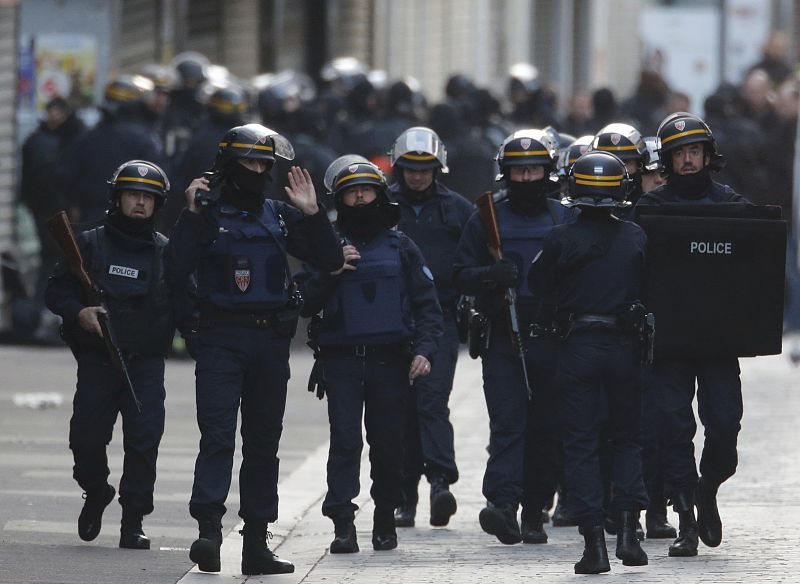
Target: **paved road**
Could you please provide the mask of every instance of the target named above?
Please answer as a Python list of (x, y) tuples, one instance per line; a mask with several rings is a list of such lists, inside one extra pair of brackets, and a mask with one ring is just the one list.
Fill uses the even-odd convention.
[[(4, 374), (0, 435), (0, 522), (4, 527), (0, 549), (0, 582), (177, 582), (189, 583), (240, 582), (245, 578), (238, 573), (241, 541), (234, 530), (227, 536), (223, 549), (223, 572), (217, 576), (192, 571), (184, 549), (194, 536), (194, 526), (185, 510), (197, 433), (193, 425), (190, 365), (171, 363), (168, 423), (157, 486), (157, 511), (146, 524), (158, 551), (132, 552), (116, 549), (118, 509), (112, 506), (102, 536), (89, 545), (80, 541), (74, 533), (75, 518), (80, 508), (79, 492), (70, 479), (71, 460), (64, 441), (69, 405), (53, 410), (27, 410), (10, 407), (11, 393), (72, 385), (74, 376), (68, 352), (0, 349), (0, 365)], [(483, 503), (480, 488), (488, 431), (478, 363), (462, 356), (452, 403), (462, 481), (453, 487), (460, 507), (450, 526), (435, 529), (425, 525), (428, 514), (424, 490), (416, 528), (400, 530), (400, 547), (394, 552), (372, 552), (370, 542), (372, 504), (368, 500), (368, 475), (362, 475), (361, 511), (356, 521), (362, 553), (348, 556), (330, 556), (326, 550), (332, 536), (330, 522), (320, 515), (320, 501), (324, 493), (325, 411), (302, 387), (309, 359), (302, 355), (294, 358), (295, 379), (291, 391), (282, 454), (281, 521), (274, 526), (276, 551), (297, 565), (295, 575), (249, 578), (248, 582), (360, 583), (395, 582), (573, 582), (572, 564), (580, 557), (581, 545), (575, 528), (548, 528), (551, 542), (543, 546), (504, 546), (481, 532), (476, 518)], [(796, 420), (800, 405), (799, 371), (781, 356), (742, 360), (746, 412), (741, 435), (739, 473), (721, 488), (720, 503), (725, 528), (723, 546), (713, 549), (702, 547), (697, 559), (668, 559), (666, 540), (644, 542), (651, 561), (648, 567), (626, 568), (613, 558), (609, 582), (799, 582), (800, 564), (800, 434)], [(113, 458), (118, 477), (119, 454)]]

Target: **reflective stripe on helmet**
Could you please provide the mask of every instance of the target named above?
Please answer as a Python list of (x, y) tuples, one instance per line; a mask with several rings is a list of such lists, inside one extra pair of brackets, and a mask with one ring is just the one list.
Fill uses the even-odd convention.
[(661, 139), (662, 146), (666, 143), (679, 138), (684, 137), (688, 135), (699, 134), (703, 134), (710, 137), (709, 131), (704, 128), (697, 129), (689, 130), (682, 132), (678, 133), (668, 137)]
[(222, 142), (217, 145), (221, 148), (231, 147), (234, 148), (251, 149), (269, 151), (274, 151), (273, 147), (270, 145), (246, 144), (247, 143), (230, 143)]
[(432, 155), (416, 155), (407, 153), (402, 155), (401, 154), (401, 158), (418, 161), (427, 161), (434, 160), (437, 158)]
[(540, 156), (545, 155), (549, 156), (549, 151), (545, 150), (536, 150), (530, 151), (507, 151), (502, 154), (503, 157), (510, 156)]
[(165, 184), (163, 182), (150, 179), (135, 177), (118, 177), (116, 178), (116, 182), (133, 182), (149, 184), (155, 185), (161, 188), (165, 188)]
[(381, 177), (374, 173), (355, 173), (343, 177), (336, 181), (335, 185), (337, 187), (346, 181), (358, 178), (373, 178), (376, 180), (380, 181)]

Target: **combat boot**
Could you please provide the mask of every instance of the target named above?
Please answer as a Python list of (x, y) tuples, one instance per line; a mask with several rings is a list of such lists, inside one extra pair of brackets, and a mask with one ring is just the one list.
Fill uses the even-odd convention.
[(522, 537), (516, 515), (517, 511), (517, 505), (498, 506), (488, 501), (486, 506), (480, 511), (479, 518), (479, 522), (482, 528), (486, 533), (496, 536), (499, 541), (504, 544), (509, 545), (518, 543), (522, 541)]
[(106, 507), (111, 503), (116, 493), (115, 489), (111, 485), (105, 484), (101, 486), (87, 491), (83, 495), (85, 501), (81, 512), (78, 519), (78, 533), (80, 538), (85, 541), (92, 541), (99, 535), (102, 525), (102, 516)]
[(435, 477), (431, 479), (430, 496), (430, 524), (433, 526), (446, 526), (451, 516), (455, 514), (457, 510), (457, 502), (453, 494), (450, 492), (448, 484), (444, 477)]
[(241, 569), (243, 575), (282, 574), (293, 573), (295, 568), (291, 562), (281, 559), (270, 550), (267, 543), (267, 538), (271, 538), (272, 534), (268, 531), (266, 522), (245, 522), (244, 527), (239, 533), (243, 536)]
[(617, 536), (616, 557), (622, 561), (623, 565), (628, 566), (642, 566), (648, 564), (648, 558), (646, 552), (641, 548), (640, 541), (637, 536), (637, 530), (639, 511), (619, 511), (617, 522)]
[(597, 574), (610, 571), (610, 566), (606, 546), (604, 529), (602, 525), (581, 527), (579, 531), (583, 535), (585, 543), (585, 548), (581, 560), (574, 565), (574, 570), (576, 574)]
[(698, 527), (694, 512), (693, 492), (689, 491), (680, 494), (673, 499), (674, 510), (679, 513), (679, 533), (677, 538), (669, 548), (668, 556), (672, 557), (692, 557), (697, 555), (698, 551)]
[(119, 546), (120, 548), (131, 549), (150, 550), (150, 539), (144, 534), (142, 526), (143, 515), (123, 509), (121, 524)]
[(338, 520), (334, 522), (335, 530), (335, 536), (330, 545), (330, 553), (334, 554), (353, 553), (359, 552), (359, 547), (357, 541), (356, 529), (353, 520)]
[(665, 539), (677, 537), (677, 531), (668, 521), (667, 516), (666, 503), (662, 504), (657, 509), (647, 510), (646, 515), (646, 535), (648, 539)]
[(198, 565), (198, 569), (204, 572), (219, 572), (221, 568), (220, 553), (220, 549), (222, 542), (222, 529), (220, 517), (209, 517), (198, 520), (199, 534), (198, 539), (193, 542), (190, 548), (189, 556), (191, 561)]
[(418, 500), (418, 488), (419, 478), (412, 480), (406, 480), (403, 486), (404, 503), (395, 510), (394, 515), (396, 527), (415, 527), (415, 521), (416, 511)]
[(373, 549), (377, 551), (387, 551), (397, 548), (397, 536), (395, 527), (394, 516), (391, 509), (384, 509), (376, 506), (374, 511), (372, 539)]
[(697, 509), (697, 520), (699, 537), (706, 546), (711, 547), (716, 547), (720, 545), (722, 540), (722, 524), (717, 504), (716, 498), (719, 486), (711, 483), (700, 477), (695, 493), (695, 502)]
[(541, 512), (530, 511), (523, 507), (521, 515), (521, 537), (523, 543), (532, 544), (542, 544), (547, 543), (548, 537), (543, 527), (543, 517)]

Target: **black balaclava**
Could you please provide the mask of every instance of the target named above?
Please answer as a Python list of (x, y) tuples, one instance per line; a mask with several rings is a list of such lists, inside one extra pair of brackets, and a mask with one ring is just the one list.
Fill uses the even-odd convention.
[(387, 216), (380, 195), (373, 201), (364, 205), (350, 207), (344, 204), (337, 198), (336, 204), (337, 214), (337, 223), (344, 233), (358, 239), (370, 240), (381, 231), (387, 228)]
[(253, 171), (234, 161), (230, 166), (226, 174), (226, 179), (221, 198), (243, 211), (250, 212), (259, 212), (263, 206), (266, 198), (265, 189), (267, 183), (271, 178), (269, 168), (261, 173)]
[(106, 226), (110, 227), (112, 232), (116, 232), (128, 238), (142, 242), (151, 242), (155, 228), (155, 221), (156, 211), (149, 218), (134, 218), (124, 215), (119, 208), (119, 201), (108, 212), (105, 221)]
[(700, 199), (704, 197), (712, 183), (711, 171), (707, 165), (699, 171), (693, 174), (681, 175), (677, 174), (674, 170), (668, 175), (667, 182), (677, 195), (685, 199)]
[(528, 215), (535, 215), (545, 210), (547, 198), (554, 192), (558, 190), (558, 184), (550, 181), (547, 177), (537, 181), (521, 182), (507, 180), (507, 186), (508, 198), (513, 209), (520, 213)]

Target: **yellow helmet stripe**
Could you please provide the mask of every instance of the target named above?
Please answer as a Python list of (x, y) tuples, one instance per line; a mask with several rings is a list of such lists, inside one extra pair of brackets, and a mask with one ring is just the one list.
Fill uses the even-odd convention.
[(580, 180), (575, 180), (575, 185), (598, 186), (604, 187), (613, 186), (621, 186), (621, 181), (611, 182)]
[(229, 143), (221, 142), (218, 147), (230, 147), (246, 149), (251, 149), (269, 151), (273, 151), (273, 147), (269, 145), (250, 144), (244, 143)]
[(163, 182), (150, 179), (135, 177), (118, 177), (117, 181), (142, 183), (155, 185), (162, 188), (165, 186)]
[(661, 141), (662, 145), (673, 140), (689, 135), (700, 134), (708, 134), (707, 130), (703, 128), (698, 128), (700, 129), (689, 130), (682, 132), (676, 134), (662, 139)]
[(405, 158), (410, 160), (425, 161), (434, 160), (436, 156), (430, 155), (416, 155), (407, 153), (402, 155), (401, 158)]
[(380, 181), (380, 176), (374, 173), (354, 173), (356, 174), (351, 174), (343, 177), (336, 181), (336, 186), (337, 186), (344, 182), (352, 179), (361, 178), (373, 178)]
[(577, 178), (589, 180), (600, 181), (613, 181), (615, 180), (620, 181), (624, 175), (602, 176), (588, 175), (586, 174), (574, 173), (574, 176)]
[(637, 145), (625, 145), (623, 146), (599, 146), (597, 150), (606, 151), (622, 151), (635, 150)]
[(549, 152), (546, 150), (536, 150), (532, 151), (508, 151), (504, 152), (503, 156), (536, 156), (549, 155)]

